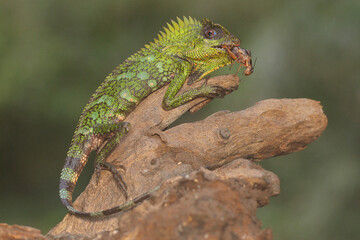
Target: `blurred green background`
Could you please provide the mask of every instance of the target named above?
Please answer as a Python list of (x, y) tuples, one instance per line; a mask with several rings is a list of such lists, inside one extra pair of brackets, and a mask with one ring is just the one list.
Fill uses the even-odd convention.
[[(67, 214), (58, 197), (58, 179), (68, 147), (80, 113), (95, 89), (112, 70), (127, 57), (155, 37), (167, 21), (178, 16), (190, 16), (200, 19), (205, 17), (223, 25), (242, 40), (242, 46), (251, 50), (257, 60), (254, 74), (244, 79), (237, 91), (223, 99), (215, 100), (204, 109), (194, 115), (187, 114), (181, 121), (194, 121), (205, 117), (216, 111), (227, 109), (235, 111), (250, 107), (258, 101), (270, 98), (309, 98), (321, 101), (329, 120), (328, 127), (322, 136), (305, 150), (293, 154), (264, 161), (261, 165), (277, 174), (281, 180), (281, 194), (271, 199), (270, 205), (258, 210), (258, 215), (264, 227), (273, 229), (275, 239), (360, 239), (360, 97), (360, 1), (309, 0), (297, 1), (182, 0), (178, 1), (161, 0), (75, 1), (34, 0), (30, 1), (12, 0), (6, 1), (0, 0), (0, 221), (12, 224), (28, 225), (41, 229), (44, 234)], [(76, 189), (78, 195), (89, 180), (93, 170), (93, 164), (91, 160)], [(229, 73), (228, 67), (216, 73)]]

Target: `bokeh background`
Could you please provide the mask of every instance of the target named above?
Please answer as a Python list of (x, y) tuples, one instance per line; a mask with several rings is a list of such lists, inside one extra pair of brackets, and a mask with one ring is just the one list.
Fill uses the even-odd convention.
[[(205, 117), (217, 111), (227, 109), (235, 111), (250, 107), (258, 101), (270, 98), (310, 98), (320, 101), (330, 122), (323, 135), (305, 150), (289, 155), (262, 161), (261, 166), (277, 174), (281, 180), (281, 194), (271, 199), (270, 204), (257, 212), (265, 228), (273, 228), (275, 239), (360, 239), (360, 66), (360, 1), (310, 0), (295, 1), (183, 0), (179, 1), (159, 0), (78, 1), (32, 0), (0, 0), (0, 222), (33, 226), (45, 233), (67, 214), (58, 197), (58, 179), (68, 147), (80, 113), (95, 89), (112, 70), (127, 57), (153, 39), (166, 22), (178, 16), (191, 16), (199, 19), (206, 17), (225, 26), (242, 40), (242, 46), (251, 50), (257, 60), (254, 74), (243, 79), (237, 91), (223, 99), (215, 100), (204, 109), (194, 115), (187, 114), (179, 121), (194, 121)], [(90, 160), (76, 190), (77, 195), (82, 190), (89, 180), (93, 170), (93, 164)], [(227, 68), (216, 73), (221, 74), (230, 72)]]

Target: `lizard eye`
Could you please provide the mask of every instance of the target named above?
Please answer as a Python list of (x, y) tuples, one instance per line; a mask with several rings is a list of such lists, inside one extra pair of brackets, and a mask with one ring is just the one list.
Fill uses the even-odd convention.
[(206, 38), (212, 38), (218, 33), (213, 29), (208, 29), (210, 30), (206, 30), (205, 33)]

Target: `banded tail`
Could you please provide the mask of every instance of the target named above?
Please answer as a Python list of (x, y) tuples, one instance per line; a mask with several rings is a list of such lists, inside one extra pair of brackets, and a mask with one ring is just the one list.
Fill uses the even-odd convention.
[(104, 210), (95, 212), (83, 212), (78, 210), (73, 207), (72, 198), (72, 194), (77, 181), (79, 176), (83, 169), (87, 161), (90, 150), (89, 153), (84, 153), (80, 154), (80, 157), (72, 157), (68, 155), (65, 160), (65, 164), (62, 170), (60, 180), (59, 193), (61, 201), (71, 214), (72, 214), (84, 217), (99, 217), (111, 215), (122, 211), (126, 211), (131, 209), (136, 206), (140, 203), (148, 198), (152, 192), (156, 191), (160, 187), (155, 187), (155, 188), (119, 206)]

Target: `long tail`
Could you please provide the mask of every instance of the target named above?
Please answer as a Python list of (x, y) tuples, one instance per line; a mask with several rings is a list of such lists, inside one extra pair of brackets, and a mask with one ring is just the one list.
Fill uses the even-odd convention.
[(75, 213), (80, 212), (73, 208), (72, 198), (72, 194), (80, 174), (82, 171), (87, 161), (89, 153), (86, 154), (85, 152), (79, 149), (75, 149), (73, 144), (70, 149), (66, 158), (64, 166), (62, 170), (60, 178), (59, 191), (59, 195), (61, 200), (63, 204), (69, 211)]
[(124, 212), (129, 210), (135, 207), (140, 203), (149, 198), (152, 192), (156, 191), (159, 187), (158, 185), (157, 187), (127, 202), (122, 205), (118, 206), (108, 209), (100, 211), (94, 212), (82, 212), (77, 210), (72, 206), (72, 202), (70, 201), (66, 201), (66, 199), (61, 199), (64, 205), (66, 206), (70, 213), (83, 217), (92, 218), (102, 217), (111, 215), (120, 212)]
[(84, 212), (77, 210), (73, 207), (72, 198), (72, 194), (77, 181), (79, 176), (83, 169), (87, 161), (89, 153), (82, 153), (78, 155), (80, 157), (73, 157), (68, 155), (61, 173), (59, 191), (60, 198), (63, 204), (68, 210), (71, 213), (79, 216), (92, 218), (106, 216), (122, 211), (130, 210), (131, 209), (149, 197), (152, 192), (156, 191), (160, 187), (157, 187), (129, 201), (122, 205), (112, 208), (100, 211), (94, 212)]

